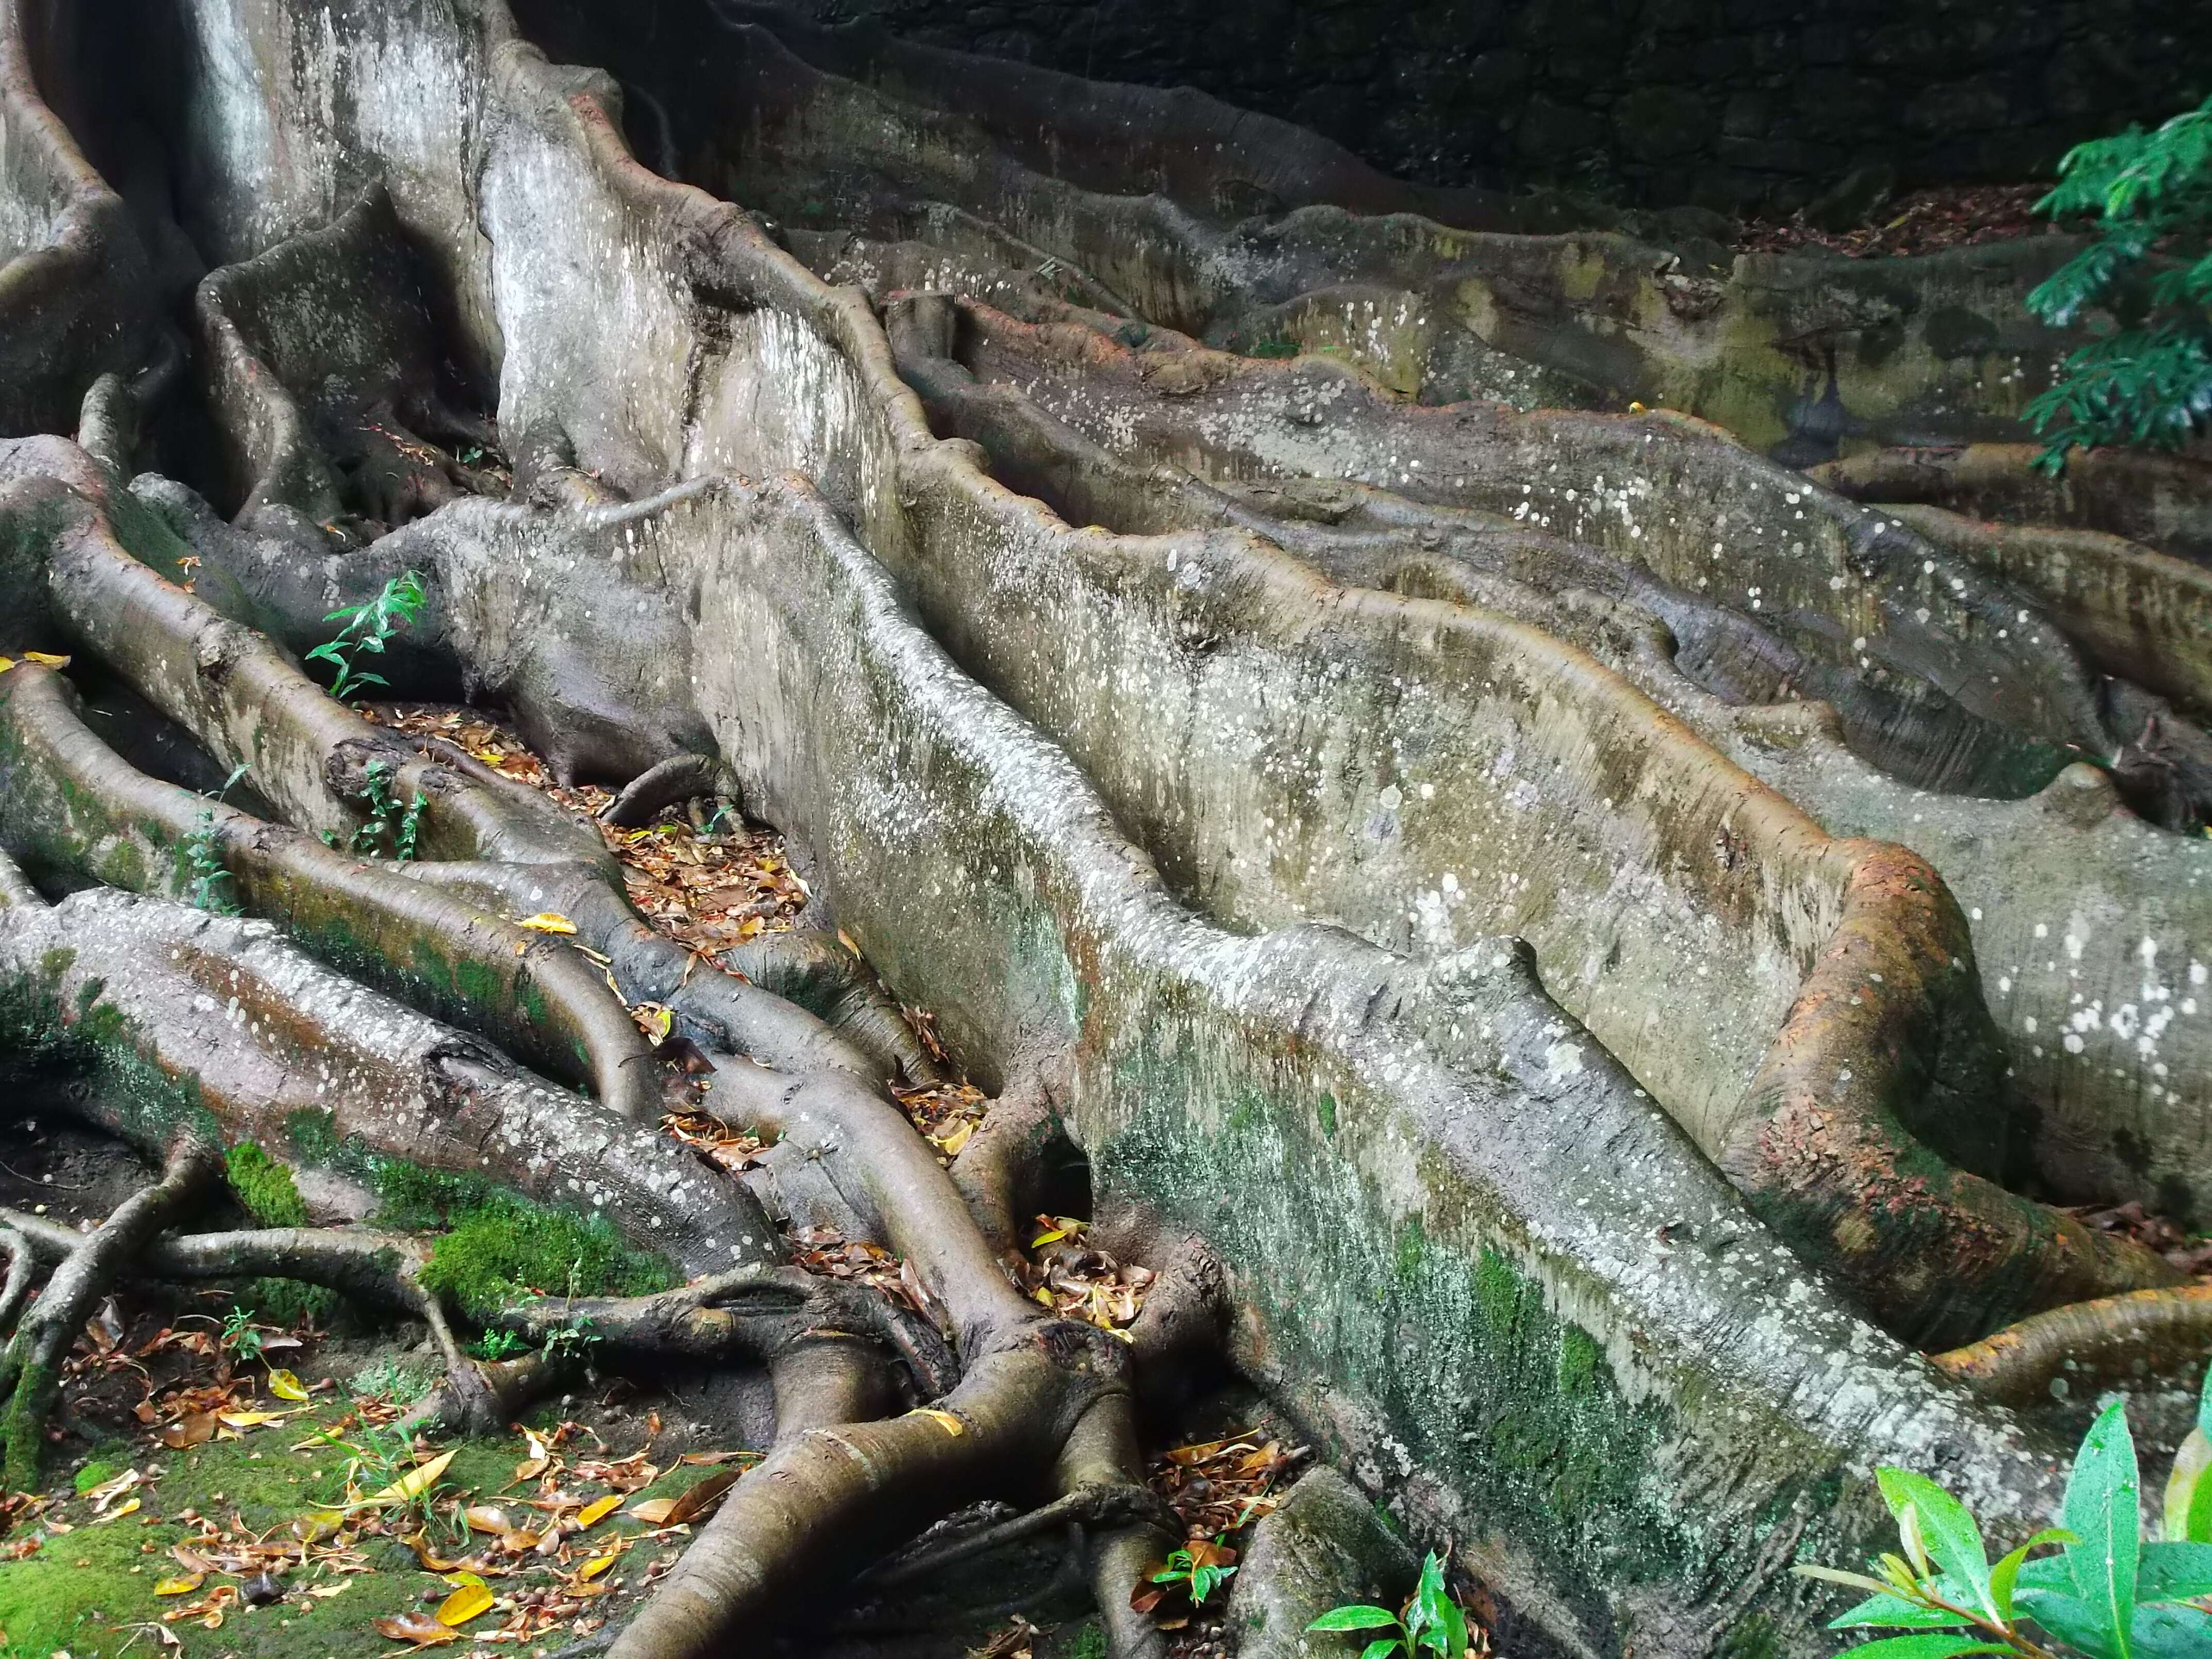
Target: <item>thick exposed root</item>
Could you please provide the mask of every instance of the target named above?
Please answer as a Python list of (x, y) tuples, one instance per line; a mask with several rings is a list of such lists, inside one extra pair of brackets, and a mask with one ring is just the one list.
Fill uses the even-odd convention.
[(212, 1146), (188, 1130), (170, 1148), (161, 1178), (121, 1205), (94, 1231), (82, 1238), (60, 1261), (0, 1358), (0, 1395), (7, 1396), (5, 1478), (9, 1489), (29, 1490), (35, 1486), (44, 1448), (46, 1419), (60, 1394), (62, 1363), (96, 1304), (132, 1266), (145, 1243), (220, 1178), (221, 1156)]
[(550, 1073), (586, 1084), (634, 1123), (656, 1121), (660, 1083), (652, 1050), (599, 974), (575, 954), (497, 915), (471, 909), (376, 864), (134, 771), (106, 748), (70, 708), (65, 682), (48, 670), (27, 663), (0, 682), (0, 716), (10, 738), (0, 785), (13, 823), (39, 826), (12, 849), (34, 868), (85, 871), (126, 878), (116, 884), (185, 894), (198, 882), (214, 883), (210, 908), (240, 908), (278, 921), (293, 935), (436, 1016), (468, 1024)]
[(2202, 1282), (2080, 1303), (2050, 1310), (1964, 1347), (1930, 1356), (1930, 1363), (1991, 1398), (2018, 1407), (2032, 1406), (2052, 1398), (2093, 1398), (2101, 1387), (2141, 1378), (2148, 1371), (2176, 1371), (2196, 1364), (2212, 1339), (2212, 1285)]
[(2078, 453), (2055, 475), (2037, 466), (2041, 447), (2023, 443), (1978, 443), (1962, 446), (1878, 449), (1826, 463), (1812, 472), (1825, 486), (1858, 501), (1938, 507), (1977, 518), (2100, 532), (2200, 563), (2212, 558), (2212, 459), (2117, 447)]
[(0, 1257), (6, 1261), (4, 1280), (0, 1280), (0, 1341), (13, 1336), (17, 1320), (30, 1300), (37, 1268), (37, 1257), (23, 1233), (8, 1223), (0, 1222)]
[(0, 981), (63, 1036), (82, 1043), (87, 1062), (129, 1086), (93, 1094), (87, 1108), (98, 1125), (142, 1147), (160, 1148), (180, 1109), (157, 1085), (183, 1078), (228, 1142), (250, 1139), (283, 1161), (300, 1158), (302, 1124), (319, 1161), (334, 1159), (355, 1182), (372, 1177), (382, 1160), (496, 1180), (542, 1203), (605, 1213), (636, 1246), (665, 1253), (690, 1273), (775, 1258), (775, 1234), (748, 1188), (649, 1129), (635, 1129), (606, 1108), (548, 1084), (477, 1039), (423, 1017), (321, 966), (262, 924), (101, 889), (75, 894), (51, 908), (11, 908), (0, 934)]

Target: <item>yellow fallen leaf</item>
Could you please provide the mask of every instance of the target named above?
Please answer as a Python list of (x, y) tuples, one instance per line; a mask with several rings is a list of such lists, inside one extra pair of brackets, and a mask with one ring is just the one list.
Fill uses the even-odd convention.
[(262, 1411), (219, 1412), (218, 1419), (224, 1426), (240, 1430), (283, 1423), (288, 1419), (288, 1413)]
[(952, 1413), (939, 1409), (925, 1407), (917, 1409), (908, 1414), (925, 1417), (936, 1422), (950, 1436), (957, 1437), (964, 1433), (964, 1424)]
[(675, 1507), (675, 1499), (663, 1498), (641, 1501), (629, 1506), (625, 1512), (648, 1525), (658, 1526), (665, 1523)]
[(1064, 1230), (1055, 1228), (1042, 1232), (1032, 1239), (1030, 1249), (1035, 1249), (1065, 1238), (1066, 1235)]
[(26, 650), (23, 654), (25, 659), (50, 668), (58, 669), (67, 667), (72, 659), (69, 655), (51, 653), (34, 650)]
[(552, 934), (574, 934), (577, 931), (574, 924), (568, 918), (556, 913), (542, 912), (530, 917), (520, 920), (517, 925), (525, 929)]
[(354, 1581), (350, 1578), (343, 1578), (331, 1583), (307, 1586), (307, 1594), (314, 1597), (326, 1599), (342, 1594)]
[(105, 1524), (139, 1510), (143, 1506), (140, 1499), (134, 1497), (118, 1505), (106, 1514), (100, 1516), (88, 1524), (96, 1525)]
[(976, 1126), (973, 1120), (963, 1120), (951, 1133), (939, 1139), (937, 1143), (939, 1152), (949, 1157), (957, 1156), (974, 1134)]
[(438, 1621), (448, 1626), (459, 1626), (480, 1615), (492, 1607), (495, 1599), (489, 1588), (480, 1583), (458, 1588), (441, 1603), (434, 1614)]
[(475, 1572), (467, 1571), (457, 1571), (443, 1575), (443, 1581), (452, 1588), (457, 1589), (475, 1586), (479, 1587), (486, 1585), (486, 1581)]
[(512, 1530), (512, 1524), (503, 1511), (495, 1507), (485, 1505), (471, 1505), (462, 1510), (462, 1518), (471, 1530), (495, 1535), (504, 1535)]
[(456, 1454), (449, 1450), (410, 1470), (391, 1486), (364, 1500), (364, 1505), (410, 1502), (428, 1490), (444, 1473)]
[(287, 1370), (275, 1369), (269, 1373), (270, 1391), (276, 1397), (293, 1401), (306, 1401), (308, 1398), (307, 1391), (295, 1374)]
[(576, 1571), (575, 1577), (579, 1582), (587, 1582), (605, 1571), (619, 1559), (618, 1553), (607, 1553), (592, 1559), (582, 1564)]
[(205, 1576), (204, 1572), (193, 1572), (162, 1579), (155, 1585), (153, 1593), (157, 1595), (167, 1596), (189, 1594), (198, 1589), (204, 1582)]
[(577, 1516), (579, 1526), (583, 1528), (589, 1528), (617, 1508), (622, 1501), (621, 1493), (609, 1493), (587, 1504)]
[(293, 1535), (302, 1542), (310, 1543), (319, 1542), (341, 1530), (344, 1523), (344, 1516), (334, 1510), (315, 1510), (294, 1521), (290, 1528)]
[(0, 656), (0, 672), (3, 672), (11, 668), (15, 665), (15, 659), (3, 656)]

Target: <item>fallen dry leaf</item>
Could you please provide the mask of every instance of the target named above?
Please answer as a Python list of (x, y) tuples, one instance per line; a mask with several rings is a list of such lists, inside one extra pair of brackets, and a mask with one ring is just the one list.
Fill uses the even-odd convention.
[(443, 1644), (460, 1639), (459, 1632), (424, 1613), (410, 1610), (394, 1615), (373, 1620), (373, 1626), (379, 1633), (393, 1639), (408, 1642), (418, 1646)]
[(154, 1594), (160, 1596), (168, 1596), (191, 1594), (198, 1589), (204, 1580), (205, 1575), (202, 1571), (164, 1578), (154, 1587)]
[(665, 1522), (669, 1525), (685, 1524), (702, 1517), (717, 1505), (744, 1471), (732, 1469), (708, 1477), (695, 1485), (677, 1498)]
[(216, 1413), (197, 1411), (160, 1430), (156, 1437), (165, 1445), (173, 1449), (184, 1449), (207, 1443), (214, 1437), (217, 1426)]
[(577, 1519), (580, 1528), (589, 1528), (619, 1506), (621, 1502), (621, 1493), (610, 1493), (594, 1500), (586, 1505), (578, 1515)]

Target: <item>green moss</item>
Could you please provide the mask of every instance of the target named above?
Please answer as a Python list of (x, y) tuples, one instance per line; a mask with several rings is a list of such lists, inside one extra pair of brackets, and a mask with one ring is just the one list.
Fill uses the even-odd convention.
[[(76, 1528), (0, 1570), (0, 1622), (8, 1650), (40, 1659), (63, 1647), (79, 1659), (118, 1659), (125, 1650), (147, 1659), (149, 1638), (137, 1626), (177, 1604), (154, 1596), (153, 1586), (175, 1569), (167, 1552), (198, 1528), (170, 1519), (189, 1506), (226, 1519), (235, 1513), (252, 1533), (279, 1532), (304, 1512), (336, 1498), (346, 1454), (332, 1446), (292, 1450), (311, 1426), (304, 1422), (176, 1453), (152, 1453), (143, 1443), (98, 1448), (97, 1455), (112, 1468), (160, 1466), (165, 1472), (142, 1496), (145, 1510), (120, 1523), (91, 1525), (88, 1506), (70, 1501), (59, 1510)], [(206, 1659), (228, 1651), (261, 1659), (380, 1659), (395, 1650), (371, 1621), (414, 1607), (447, 1589), (403, 1547), (371, 1541), (372, 1571), (337, 1579), (317, 1571), (291, 1575), (291, 1584), (345, 1583), (343, 1593), (326, 1599), (297, 1595), (259, 1610), (230, 1607), (219, 1633), (180, 1625), (186, 1659)], [(446, 1480), (474, 1501), (490, 1501), (511, 1480), (519, 1442), (509, 1436), (456, 1443)], [(638, 1496), (676, 1496), (716, 1470), (684, 1466), (660, 1478)], [(642, 1530), (641, 1524), (618, 1516), (599, 1524), (592, 1539), (608, 1543)], [(313, 1422), (344, 1436), (342, 1406), (319, 1412)], [(560, 1414), (550, 1402), (537, 1417), (546, 1423)]]
[(232, 1147), (228, 1155), (228, 1173), (230, 1188), (242, 1206), (256, 1219), (269, 1227), (300, 1227), (307, 1225), (307, 1215), (289, 1170), (249, 1141)]
[(526, 1018), (535, 1024), (543, 1025), (550, 1022), (550, 1010), (542, 990), (532, 978), (525, 977), (516, 988), (515, 996), (517, 1004)]
[(480, 1317), (527, 1294), (641, 1294), (671, 1287), (677, 1280), (659, 1260), (629, 1248), (605, 1217), (582, 1217), (501, 1195), (455, 1218), (451, 1231), (438, 1240), (420, 1279), (427, 1287), (451, 1293), (465, 1311)]
[[(461, 995), (471, 1005), (495, 1006), (504, 999), (506, 988), (493, 970), (478, 961), (463, 961), (455, 967), (454, 981)], [(542, 1023), (545, 1017), (544, 1000), (526, 979), (518, 993), (518, 999), (529, 1018)]]
[(248, 1282), (241, 1294), (241, 1303), (266, 1322), (284, 1326), (295, 1325), (304, 1320), (326, 1326), (345, 1305), (339, 1295), (327, 1287), (288, 1279), (266, 1277)]
[(1336, 1134), (1338, 1127), (1337, 1104), (1334, 1096), (1325, 1090), (1318, 1097), (1316, 1106), (1319, 1120), (1325, 1134), (1333, 1137)]
[(115, 1464), (100, 1459), (95, 1459), (88, 1462), (74, 1476), (74, 1490), (81, 1495), (123, 1473)]
[(7, 1491), (31, 1491), (38, 1487), (44, 1448), (46, 1419), (59, 1389), (59, 1379), (51, 1367), (25, 1363), (16, 1375), (15, 1389), (8, 1401), (3, 1424), (6, 1445), (4, 1478)]
[(629, 1247), (606, 1217), (538, 1205), (475, 1174), (438, 1170), (372, 1152), (353, 1139), (338, 1137), (331, 1115), (304, 1109), (287, 1118), (287, 1135), (303, 1158), (343, 1170), (367, 1182), (379, 1197), (378, 1224), (411, 1232), (443, 1230), (422, 1282), (453, 1295), (465, 1310), (480, 1315), (526, 1293), (642, 1294), (670, 1287), (681, 1279), (659, 1256)]
[(1620, 1387), (1601, 1341), (1561, 1316), (1493, 1218), (1476, 1210), (1466, 1175), (1424, 1152), (1415, 1181), (1390, 1182), (1362, 1167), (1367, 1141), (1388, 1132), (1368, 1110), (1346, 1109), (1345, 1087), (1331, 1081), (1334, 1136), (1324, 1135), (1318, 1088), (1297, 1100), (1254, 1091), (1237, 1071), (1206, 1066), (1195, 1029), (1161, 1018), (1151, 1029), (1167, 1047), (1141, 1049), (1117, 1069), (1118, 1096), (1139, 1106), (1127, 1128), (1097, 1149), (1097, 1185), (1136, 1196), (1236, 1249), (1240, 1286), (1256, 1305), (1287, 1374), (1333, 1379), (1373, 1406), (1402, 1442), (1407, 1463), (1453, 1490), (1483, 1492), (1489, 1522), (1545, 1559), (1565, 1582), (1609, 1589), (1704, 1570), (1698, 1517), (1673, 1511), (1645, 1483), (1678, 1430), (1673, 1405), (1656, 1396), (1632, 1401)]
[(1712, 1645), (1713, 1659), (1779, 1659), (1784, 1650), (1773, 1618), (1765, 1613), (1753, 1613), (1738, 1621)]
[(1560, 1391), (1564, 1395), (1578, 1396), (1591, 1390), (1604, 1358), (1596, 1342), (1580, 1328), (1570, 1326), (1561, 1330), (1558, 1371)]
[(81, 1079), (117, 1115), (123, 1138), (141, 1147), (163, 1146), (179, 1126), (190, 1122), (212, 1139), (219, 1133), (217, 1122), (204, 1103), (197, 1077), (173, 1078), (139, 1053), (134, 1030), (114, 1006), (100, 1001), (102, 983), (94, 979), (78, 987), (72, 1010), (62, 999), (60, 978), (75, 958), (67, 951), (49, 951), (42, 960), (43, 976), (19, 975), (0, 979), (0, 1093), (15, 1079), (33, 1071)]

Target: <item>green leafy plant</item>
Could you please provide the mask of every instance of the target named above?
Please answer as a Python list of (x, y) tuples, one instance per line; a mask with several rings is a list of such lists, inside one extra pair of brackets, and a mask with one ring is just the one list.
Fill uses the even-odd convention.
[(1194, 1608), (1202, 1607), (1213, 1590), (1238, 1570), (1233, 1564), (1237, 1553), (1218, 1535), (1212, 1542), (1196, 1538), (1170, 1553), (1164, 1563), (1147, 1574), (1149, 1583), (1166, 1587), (1183, 1588)]
[[(427, 805), (427, 797), (419, 790), (404, 808), (392, 791), (393, 766), (387, 760), (371, 761), (365, 769), (363, 790), (369, 806), (368, 820), (354, 831), (347, 844), (348, 850), (374, 857), (381, 846), (390, 846), (397, 863), (410, 862), (417, 856), (422, 815)], [(325, 838), (336, 844), (327, 831)]]
[[(1952, 1659), (1952, 1656), (1991, 1653), (2034, 1659), (2077, 1652), (2094, 1659), (2200, 1659), (2212, 1650), (2212, 1613), (2185, 1604), (2212, 1594), (2212, 1372), (2209, 1372), (2197, 1424), (2167, 1487), (2166, 1541), (2145, 1542), (2140, 1537), (2138, 1464), (2122, 1400), (2102, 1410), (2081, 1445), (2063, 1497), (2061, 1527), (2041, 1531), (1991, 1565), (1977, 1522), (1958, 1499), (1922, 1475), (1891, 1467), (1877, 1470), (1880, 1490), (1898, 1524), (1901, 1548), (1872, 1563), (1877, 1576), (1801, 1565), (1796, 1572), (1872, 1593), (1831, 1623), (1831, 1629), (1901, 1629), (1913, 1633), (1877, 1640), (1851, 1651), (1876, 1659)], [(2034, 1551), (2057, 1546), (2058, 1554), (2034, 1556)]]
[(242, 908), (234, 896), (234, 878), (222, 857), (220, 834), (211, 808), (198, 813), (193, 829), (183, 837), (180, 845), (190, 884), (188, 890), (189, 902), (195, 907), (216, 915), (241, 915)]
[(306, 653), (308, 659), (327, 662), (336, 671), (331, 695), (343, 701), (366, 686), (386, 686), (386, 679), (356, 666), (360, 655), (383, 653), (390, 639), (402, 629), (414, 624), (428, 597), (421, 574), (410, 569), (388, 580), (376, 597), (360, 605), (344, 607), (327, 614), (325, 621), (343, 623), (337, 636)]
[(1432, 1551), (1426, 1555), (1416, 1589), (1398, 1612), (1370, 1604), (1350, 1604), (1330, 1610), (1307, 1627), (1312, 1632), (1379, 1632), (1364, 1648), (1360, 1659), (1381, 1659), (1401, 1652), (1409, 1659), (1425, 1654), (1439, 1659), (1462, 1659), (1471, 1651), (1469, 1626), (1463, 1610), (1451, 1599), (1445, 1587), (1443, 1559)]
[[(313, 1437), (348, 1455), (342, 1477), (343, 1494), (327, 1503), (331, 1512), (374, 1504), (398, 1518), (397, 1533), (431, 1532), (440, 1521), (438, 1498), (446, 1483), (440, 1478), (451, 1459), (451, 1453), (420, 1463), (412, 1437), (396, 1424), (362, 1426), (349, 1439), (332, 1428), (320, 1429)], [(456, 1516), (446, 1518), (446, 1531), (457, 1537), (465, 1532), (465, 1522)]]
[(525, 1350), (526, 1345), (516, 1333), (503, 1328), (484, 1331), (471, 1346), (471, 1351), (476, 1358), (488, 1361), (501, 1361)]
[(2088, 217), (2095, 222), (2095, 240), (2028, 295), (2028, 307), (2052, 325), (2067, 326), (2096, 307), (2112, 313), (2117, 330), (2069, 355), (2063, 380), (2029, 404), (2027, 414), (2048, 444), (2037, 465), (2056, 474), (2074, 449), (2118, 443), (2176, 449), (2212, 423), (2212, 100), (2146, 134), (2140, 127), (2075, 147), (2062, 161), (2058, 185), (2037, 204), (2037, 211), (2059, 220)]
[(219, 1339), (221, 1347), (240, 1363), (249, 1364), (261, 1357), (264, 1343), (263, 1331), (254, 1322), (254, 1310), (234, 1305), (225, 1317)]

